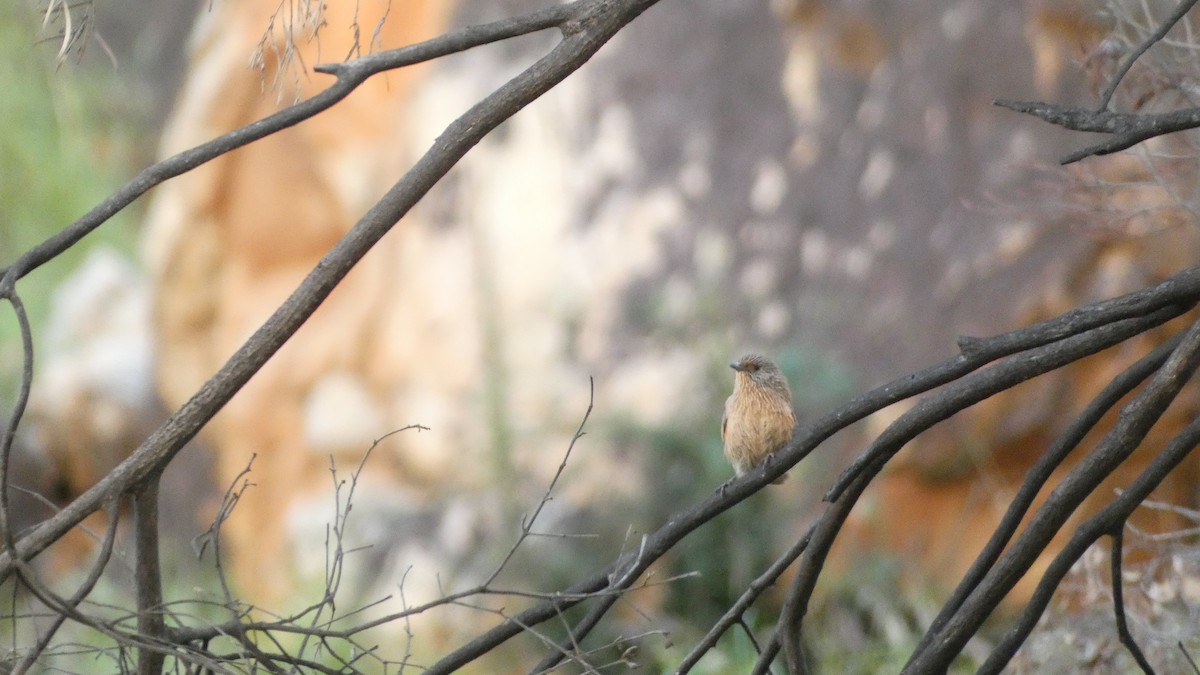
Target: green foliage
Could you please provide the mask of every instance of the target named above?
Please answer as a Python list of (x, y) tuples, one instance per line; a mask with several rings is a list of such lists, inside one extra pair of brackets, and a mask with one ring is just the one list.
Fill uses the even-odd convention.
[[(842, 577), (827, 573), (824, 577), (827, 585), (824, 593), (816, 597), (805, 622), (809, 660), (820, 665), (817, 672), (863, 674), (901, 671), (937, 610), (937, 598), (944, 597), (944, 593), (923, 593), (908, 589), (898, 592), (903, 586), (901, 561), (882, 552), (856, 560), (852, 572)], [(967, 655), (956, 660), (950, 669), (951, 673), (975, 672), (979, 665)]]
[[(805, 480), (802, 466), (784, 487), (765, 490), (728, 511), (692, 534), (665, 559), (666, 567), (658, 572), (658, 578), (696, 574), (667, 584), (662, 607), (671, 624), (670, 647), (663, 650), (651, 649), (637, 660), (651, 671), (669, 672), (721, 614), (725, 612), (755, 579), (791, 544), (797, 517), (792, 491)], [(682, 508), (702, 498), (734, 475), (723, 453), (719, 424), (724, 401), (731, 391), (733, 378), (726, 359), (716, 359), (709, 365), (710, 385), (703, 388), (670, 425), (650, 428), (627, 420), (608, 420), (610, 428), (604, 431), (622, 451), (643, 461), (642, 471), (652, 489), (636, 504), (623, 509), (645, 529), (657, 526)], [(789, 378), (799, 414), (817, 414), (850, 391), (852, 384), (849, 370), (837, 362), (810, 351), (794, 350), (773, 353)], [(699, 664), (697, 673), (747, 672), (758, 657), (743, 630), (734, 627)], [(757, 636), (768, 635), (779, 608), (779, 588), (769, 589), (746, 617)]]
[(789, 378), (795, 408), (800, 415), (818, 415), (828, 409), (851, 398), (856, 392), (855, 374), (848, 364), (813, 350), (792, 349), (780, 353), (776, 362)]
[[(36, 44), (39, 20), (26, 3), (4, 3), (0, 5), (0, 91), (0, 118), (4, 125), (0, 145), (0, 266), (9, 264), (24, 251), (69, 225), (109, 194), (129, 175), (135, 127), (121, 119), (127, 112), (114, 71), (65, 65), (56, 70), (51, 45)], [(134, 215), (127, 212), (114, 219), (78, 246), (27, 277), (18, 286), (36, 327), (48, 312), (53, 287), (83, 258), (89, 247), (101, 242), (132, 250)], [(11, 396), (13, 377), (20, 367), (19, 331), (8, 315), (0, 323), (0, 375), (6, 383), (3, 396)]]

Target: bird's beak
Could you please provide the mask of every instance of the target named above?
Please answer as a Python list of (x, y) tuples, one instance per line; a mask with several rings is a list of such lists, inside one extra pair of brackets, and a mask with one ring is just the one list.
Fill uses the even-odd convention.
[(739, 361), (734, 361), (729, 364), (730, 367), (736, 371), (740, 372), (742, 371), (741, 362)]

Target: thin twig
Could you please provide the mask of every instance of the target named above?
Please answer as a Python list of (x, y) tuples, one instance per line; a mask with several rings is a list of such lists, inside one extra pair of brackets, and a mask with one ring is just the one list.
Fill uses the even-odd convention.
[(1164, 21), (1159, 24), (1158, 28), (1139, 45), (1134, 51), (1129, 54), (1102, 94), (1100, 102), (1097, 107), (1098, 112), (1106, 111), (1117, 88), (1137, 60), (1153, 45), (1164, 38), (1174, 25), (1196, 5), (1197, 0), (1183, 0)]
[[(120, 512), (119, 501), (113, 500), (108, 509), (108, 526), (95, 562), (88, 575), (78, 589), (67, 601), (70, 606), (77, 607), (91, 592), (99, 581), (112, 555), (116, 538)], [(68, 618), (65, 614), (55, 613), (51, 624), (39, 638), (36, 645), (27, 653), (12, 671), (13, 675), (22, 675), (32, 667), (51, 642), (54, 636)]]
[(550, 52), (455, 120), (418, 161), (317, 264), (294, 292), (196, 394), (154, 432), (135, 452), (57, 515), (20, 538), (15, 556), (11, 551), (0, 552), (0, 581), (16, 568), (16, 557), (27, 559), (40, 552), (97, 509), (109, 495), (127, 491), (153, 473), (162, 469), (306, 321), (364, 255), (484, 136), (581, 67), (614, 34), (658, 0), (581, 0), (525, 16), (524, 21), (510, 20), (488, 25), (493, 29), (458, 32), (453, 38), (430, 41), (436, 46), (409, 52), (409, 57), (380, 63), (388, 52), (365, 57), (368, 63), (349, 62), (325, 69), (337, 72), (337, 82), (324, 92), (272, 116), (151, 167), (71, 227), (24, 254), (5, 271), (0, 283), (11, 287), (16, 280), (67, 248), (154, 185), (231, 150), (309, 118), (339, 101), (374, 73), (557, 24), (566, 37)]
[(31, 324), (23, 303), (15, 288), (15, 280), (0, 277), (0, 298), (7, 300), (13, 310), (18, 324), (22, 348), (22, 371), (16, 400), (0, 441), (0, 534), (3, 538), (4, 553), (13, 556), (18, 549), (11, 517), (9, 495), (11, 456), (18, 426), (26, 410), (31, 393), (34, 367), (34, 349)]
[(584, 414), (556, 470), (533, 513), (527, 517), (522, 517), (521, 527), (519, 536), (496, 568), (482, 585), (483, 589), (489, 587), (506, 567), (521, 546), (532, 534), (532, 528), (546, 505), (551, 499), (555, 488), (563, 473), (577, 442), (585, 435), (584, 429), (593, 410), (594, 404), (594, 378), (589, 376), (589, 401)]
[(1177, 646), (1185, 659), (1191, 667), (1195, 675), (1200, 675), (1200, 668), (1188, 652), (1181, 641), (1177, 642)]
[[(712, 649), (720, 638), (732, 625), (740, 623), (744, 626), (744, 614), (765, 589), (776, 583), (780, 575), (803, 553), (812, 537), (815, 527), (815, 522), (795, 543), (762, 574), (751, 582), (747, 588), (734, 604), (713, 625), (704, 637), (685, 657), (675, 671), (677, 675), (684, 675), (690, 671), (708, 651)], [(756, 643), (755, 650), (761, 656), (762, 650)]]
[(1114, 526), (1110, 534), (1111, 539), (1110, 570), (1114, 616), (1119, 640), (1126, 648), (1145, 675), (1154, 675), (1154, 671), (1134, 639), (1129, 629), (1124, 605), (1122, 572), (1124, 520)]

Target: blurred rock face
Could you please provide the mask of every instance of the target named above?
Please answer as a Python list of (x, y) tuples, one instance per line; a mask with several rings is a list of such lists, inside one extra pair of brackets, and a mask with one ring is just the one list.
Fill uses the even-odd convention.
[[(859, 389), (951, 355), (956, 333), (985, 334), (1139, 285), (1160, 272), (1146, 268), (1144, 248), (1094, 241), (1059, 219), (976, 206), (983, 196), (1014, 190), (1033, 163), (1049, 161), (1072, 140), (989, 106), (994, 96), (1065, 98), (1079, 93), (1058, 70), (1080, 38), (1019, 4), (875, 2), (870, 13), (832, 4), (704, 1), (655, 7), (614, 40), (587, 67), (485, 140), (365, 261), (206, 431), (224, 487), (254, 460), (251, 487), (226, 527), (234, 573), (252, 597), (280, 598), (294, 580), (279, 565), (319, 571), (324, 554), (320, 534), (331, 517), (330, 456), (340, 472), (352, 469), (375, 437), (411, 423), (433, 431), (395, 435), (376, 449), (359, 492), (364, 526), (350, 541), (402, 550), (375, 563), (374, 582), (393, 586), (410, 563), (419, 562), (418, 592), (435, 593), (432, 577), (467, 563), (480, 530), (497, 526), (496, 493), (536, 494), (554, 470), (587, 402), (587, 376), (595, 376), (597, 416), (644, 429), (703, 429), (715, 439), (729, 356), (756, 346), (790, 363), (810, 354), (837, 365)], [(551, 44), (548, 34), (476, 51), (372, 81), (325, 115), (225, 157), (159, 189), (146, 227), (146, 254), (152, 268), (159, 390), (170, 407), (180, 406), (269, 315), (329, 248), (449, 122)], [(325, 77), (278, 69), (284, 49), (268, 42), (261, 73), (245, 67), (277, 2), (215, 5), (196, 34), (187, 84), (164, 140), (164, 152), (177, 151), (259, 118), (326, 85)], [(615, 495), (639, 495), (670, 477), (642, 472), (644, 457), (600, 437), (572, 461), (568, 505), (602, 505)], [(964, 512), (943, 500), (975, 490), (981, 469), (974, 465), (948, 482), (928, 481), (923, 468), (896, 470), (880, 490), (907, 504), (866, 522), (911, 543), (887, 513)], [(429, 1), (396, 6), (380, 32), (384, 49), (416, 41), (458, 25), (496, 18), (531, 3), (467, 4), (450, 17), (448, 3)], [(335, 60), (349, 52), (348, 17), (329, 15), (318, 41), (297, 41), (304, 64)], [(1020, 443), (1039, 442), (1062, 423), (1050, 413), (1017, 418)], [(684, 457), (669, 466), (700, 495), (716, 484)], [(794, 377), (797, 400), (825, 408), (837, 401)], [(973, 423), (969, 418), (937, 441), (954, 456)], [(1083, 369), (1057, 386), (1081, 393), (1094, 387), (1095, 372)], [(358, 24), (374, 26), (384, 6), (364, 3)], [(1128, 274), (1107, 276), (1113, 256), (1126, 256)], [(978, 419), (1013, 419), (1021, 404), (1010, 408)], [(991, 532), (980, 520), (945, 527)], [(999, 493), (1021, 473), (1009, 462)], [(931, 572), (933, 551), (912, 551)]]
[[(161, 189), (148, 216), (144, 244), (153, 277), (159, 389), (170, 408), (182, 404), (268, 316), (357, 218), (400, 175), (412, 157), (409, 138), (397, 131), (412, 127), (413, 90), (422, 73), (418, 67), (371, 81), (323, 116), (224, 157)], [(396, 415), (395, 398), (409, 387), (388, 358), (390, 326), (406, 308), (388, 301), (419, 296), (420, 290), (402, 282), (413, 265), (404, 256), (423, 253), (397, 236), (390, 238), (348, 278), (305, 329), (255, 377), (206, 432), (215, 450), (219, 487), (228, 487), (253, 460), (252, 487), (243, 497), (236, 517), (226, 528), (236, 578), (257, 595), (279, 600), (296, 580), (287, 572), (291, 529), (320, 530), (330, 521), (297, 517), (315, 509), (306, 500), (320, 499), (324, 514), (332, 505), (331, 456), (340, 470), (350, 471), (375, 438), (415, 417), (411, 412)], [(363, 52), (408, 44), (438, 33), (444, 25), (444, 3), (407, 3), (383, 22), (388, 2), (335, 4), (317, 15), (271, 17), (278, 3), (222, 4), (203, 16), (195, 34), (189, 74), (163, 143), (165, 153), (181, 150), (265, 116), (326, 86), (331, 78), (307, 73), (302, 68), (343, 57), (358, 47)], [(396, 470), (424, 490), (452, 463), (417, 451), (378, 460), (367, 478), (392, 487)], [(440, 379), (451, 387), (463, 379), (447, 359)], [(362, 42), (356, 45), (351, 26), (361, 27)]]
[(152, 387), (153, 353), (150, 342), (149, 317), (150, 297), (145, 279), (130, 262), (108, 249), (98, 249), (58, 288), (44, 338), (47, 361), (31, 400), (31, 421), (42, 436), (35, 445), (49, 449), (64, 483), (74, 486), (90, 486), (116, 466), (141, 439), (139, 435), (147, 431), (155, 398)]
[[(149, 320), (150, 298), (147, 281), (131, 262), (109, 248), (93, 250), (84, 261), (57, 289), (52, 300), (52, 310), (37, 346), (35, 368), (36, 377), (14, 462), (13, 483), (23, 489), (13, 492), (15, 524), (17, 531), (53, 515), (53, 502), (73, 498), (107, 474), (152, 431), (160, 412), (152, 380), (153, 357)], [(65, 545), (56, 548), (48, 566), (54, 571), (66, 571), (81, 563), (93, 542), (81, 532), (72, 532)], [(98, 516), (89, 523), (103, 529), (104, 518)], [(33, 490), (44, 497), (39, 500), (24, 490)]]

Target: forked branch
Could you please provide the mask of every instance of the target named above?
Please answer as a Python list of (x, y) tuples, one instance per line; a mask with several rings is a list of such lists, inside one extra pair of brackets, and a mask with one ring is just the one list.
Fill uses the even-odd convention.
[[(64, 509), (16, 542), (15, 556), (28, 561), (100, 507), (112, 495), (125, 493), (165, 466), (299, 328), (366, 253), (485, 135), (582, 66), (605, 42), (658, 0), (579, 0), (575, 2), (463, 32), (394, 52), (387, 52), (324, 68), (323, 72), (335, 72), (338, 80), (324, 92), (260, 121), (152, 166), (76, 223), (26, 253), (2, 273), (0, 284), (11, 288), (19, 278), (65, 250), (153, 186), (234, 149), (304, 120), (335, 104), (373, 74), (486, 43), (556, 25), (565, 37), (547, 54), (454, 121), (408, 173), (395, 184), (323, 258), (285, 302), (187, 403), (158, 428), (132, 455)], [(13, 551), (0, 552), (0, 579), (9, 577), (16, 567)]]

